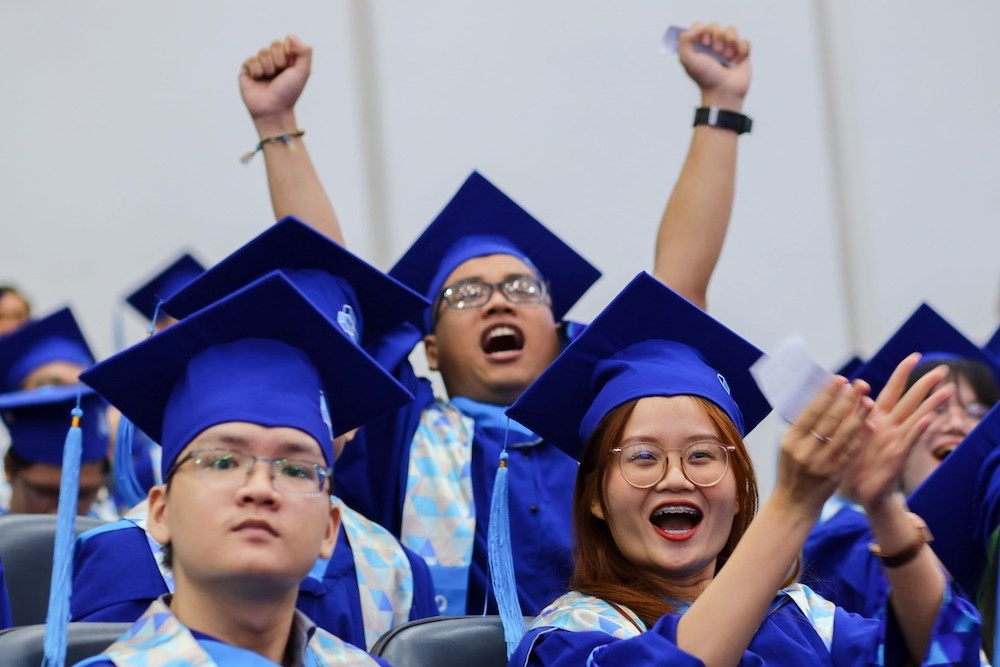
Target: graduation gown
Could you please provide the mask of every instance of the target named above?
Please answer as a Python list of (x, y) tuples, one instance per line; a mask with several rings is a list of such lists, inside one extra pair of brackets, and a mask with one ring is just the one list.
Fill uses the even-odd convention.
[[(428, 560), (438, 591), (438, 609), (443, 615), (497, 613), (495, 601), (490, 593), (487, 541), (490, 504), (499, 457), (507, 436), (505, 423), (496, 416), (503, 408), (487, 418), (462, 412), (462, 422), (470, 427), (472, 441), (464, 444), (472, 450), (467, 465), (459, 465), (471, 484), (472, 504), (454, 512), (454, 499), (445, 494), (428, 503), (434, 511), (470, 514), (460, 527), (446, 522), (452, 518), (428, 516), (420, 527), (437, 533), (442, 542), (469, 540), (467, 564), (456, 567), (436, 569), (439, 554), (432, 553), (423, 536), (414, 536), (403, 519), (408, 506), (413, 506), (412, 490), (419, 485), (424, 461), (413, 458), (418, 436), (427, 431), (428, 421), (443, 421), (441, 414), (455, 411), (455, 404), (435, 399), (429, 380), (417, 377), (405, 358), (394, 366), (381, 358), (382, 367), (395, 368), (394, 376), (415, 395), (415, 401), (392, 415), (365, 425), (339, 458), (335, 472), (338, 494), (401, 538), (403, 543)], [(533, 437), (511, 434), (508, 439), (508, 492), (513, 560), (521, 612), (532, 616), (566, 590), (572, 570), (571, 541), (572, 496), (578, 465), (576, 461), (550, 444)], [(462, 447), (461, 437), (445, 429), (436, 431), (440, 441), (428, 446), (440, 449)], [(443, 574), (452, 590), (443, 591), (441, 569), (451, 570)]]
[[(130, 629), (102, 654), (77, 663), (76, 667), (122, 667), (134, 665), (187, 664), (208, 667), (273, 667), (277, 664), (252, 651), (232, 646), (221, 641), (193, 631), (182, 624), (170, 611), (164, 599), (156, 599)], [(290, 640), (298, 654), (298, 663), (306, 667), (342, 666), (349, 667), (365, 667), (388, 664), (318, 628), (300, 612), (296, 612)]]
[[(550, 605), (536, 620), (509, 661), (510, 667), (592, 667), (628, 665), (632, 667), (667, 665), (682, 667), (702, 664), (700, 660), (680, 650), (675, 643), (680, 614), (666, 614), (650, 629), (642, 631), (621, 615), (603, 600), (572, 592)], [(877, 619), (867, 619), (838, 608), (800, 583), (780, 591), (738, 665), (747, 667), (760, 665), (798, 667), (803, 666), (902, 665), (905, 651), (900, 637), (884, 614)], [(928, 652), (921, 664), (926, 666), (963, 665), (980, 666), (980, 622), (974, 608), (948, 587), (946, 591), (934, 627)]]

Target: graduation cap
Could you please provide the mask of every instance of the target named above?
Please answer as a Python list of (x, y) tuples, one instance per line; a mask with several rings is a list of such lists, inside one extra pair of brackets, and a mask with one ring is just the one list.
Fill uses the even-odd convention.
[(871, 386), (871, 395), (876, 395), (882, 390), (898, 364), (911, 353), (918, 352), (922, 354), (920, 365), (933, 362), (939, 363), (953, 360), (966, 359), (978, 362), (986, 366), (992, 374), (995, 382), (1000, 383), (1000, 365), (927, 304), (923, 302), (883, 345), (880, 349), (855, 371), (854, 377), (867, 381)]
[(983, 351), (995, 359), (1000, 363), (1000, 326), (983, 347)]
[(160, 271), (126, 297), (126, 301), (149, 321), (153, 321), (158, 306), (204, 272), (204, 266), (188, 253), (184, 253), (169, 265)]
[(332, 438), (411, 401), (412, 396), (382, 369), (281, 272), (273, 272), (189, 316), (164, 331), (93, 366), (80, 379), (95, 389), (139, 428), (163, 446), (161, 469), (166, 473), (179, 453), (202, 431), (221, 422), (244, 421), (268, 427), (293, 427), (311, 435), (320, 444), (328, 464), (333, 466)]
[[(539, 278), (548, 280), (554, 318), (559, 321), (600, 276), (599, 271), (478, 172), (473, 172), (450, 201), (388, 273), (425, 296), (431, 303), (435, 303), (446, 279), (459, 265), (472, 258), (495, 254), (513, 255), (535, 269)], [(426, 333), (430, 332), (430, 310), (419, 323)]]
[(840, 365), (834, 372), (835, 375), (840, 375), (846, 378), (853, 378), (858, 369), (864, 364), (864, 360), (859, 355), (855, 354)]
[(1000, 407), (994, 407), (908, 498), (908, 507), (924, 519), (934, 539), (933, 548), (938, 557), (967, 594), (975, 596), (986, 565), (987, 550), (992, 533), (1000, 525), (999, 518), (987, 510), (992, 505), (1000, 505), (1000, 458)]
[(30, 373), (44, 364), (57, 361), (71, 363), (86, 367), (94, 363), (94, 357), (81, 330), (69, 308), (65, 307), (44, 318), (27, 323), (0, 339), (0, 388), (6, 392), (19, 390)]
[(743, 435), (751, 431), (771, 409), (749, 372), (751, 366), (763, 352), (644, 271), (638, 275), (507, 410), (509, 416), (579, 460), (585, 443), (607, 412), (631, 400), (651, 396), (696, 395), (712, 401), (726, 412)]
[(108, 456), (109, 432), (104, 403), (98, 395), (87, 387), (71, 386), (48, 386), (0, 395), (0, 415), (10, 435), (12, 452), (21, 458), (33, 462), (61, 466), (63, 461), (63, 450), (72, 418), (71, 411), (76, 406), (78, 394), (81, 395), (81, 404), (84, 414), (81, 420), (82, 436), (82, 463), (104, 460)]
[[(360, 344), (366, 345), (407, 319), (422, 313), (428, 304), (420, 295), (359, 258), (339, 244), (292, 217), (286, 217), (209, 269), (166, 301), (163, 310), (176, 318), (183, 318), (272, 271), (279, 270), (301, 290), (315, 306), (325, 313)], [(277, 317), (280, 305), (271, 312), (258, 308), (258, 317)]]

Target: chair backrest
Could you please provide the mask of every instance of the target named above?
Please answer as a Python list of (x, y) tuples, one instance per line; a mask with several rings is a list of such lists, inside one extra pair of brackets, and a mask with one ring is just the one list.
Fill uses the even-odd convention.
[[(33, 514), (11, 514), (0, 516), (0, 557), (9, 594), (13, 624), (17, 626), (45, 623), (48, 606), (56, 523), (57, 517), (53, 515)], [(101, 520), (88, 517), (76, 517), (76, 534), (103, 524)]]
[[(100, 654), (130, 627), (130, 623), (69, 623), (66, 664), (71, 665), (84, 659)], [(42, 663), (45, 628), (44, 623), (20, 627), (16, 627), (0, 633), (0, 660), (5, 667), (37, 667)]]
[[(486, 616), (459, 616), (426, 618), (406, 623), (392, 629), (381, 637), (373, 647), (371, 653), (383, 658), (396, 667), (506, 667), (507, 661), (503, 629), (499, 615)], [(525, 617), (526, 626), (534, 619)]]

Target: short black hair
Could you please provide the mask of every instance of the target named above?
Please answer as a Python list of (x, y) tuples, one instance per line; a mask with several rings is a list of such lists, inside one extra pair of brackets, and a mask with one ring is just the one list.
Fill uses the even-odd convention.
[(972, 359), (960, 358), (961, 359), (935, 360), (920, 364), (912, 371), (907, 381), (906, 388), (908, 389), (919, 379), (934, 369), (942, 365), (947, 366), (949, 370), (949, 379), (954, 380), (959, 377), (963, 377), (968, 381), (977, 397), (978, 401), (989, 407), (994, 406), (1000, 399), (1000, 388), (992, 371), (983, 363)]

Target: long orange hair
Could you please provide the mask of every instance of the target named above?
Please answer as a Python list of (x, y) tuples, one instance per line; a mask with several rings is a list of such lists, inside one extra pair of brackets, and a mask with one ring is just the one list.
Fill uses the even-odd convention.
[[(607, 522), (593, 515), (590, 507), (599, 502), (605, 517), (611, 516), (604, 494), (604, 482), (612, 457), (608, 454), (621, 440), (639, 398), (614, 408), (605, 416), (586, 443), (575, 485), (573, 516), (575, 539), (575, 568), (570, 583), (571, 589), (628, 607), (650, 628), (662, 615), (677, 611), (666, 599), (683, 600), (686, 595), (665, 576), (661, 577), (636, 567), (622, 554), (614, 540)], [(716, 572), (723, 567), (755, 515), (758, 507), (758, 487), (753, 465), (740, 433), (727, 414), (713, 402), (700, 397), (688, 396), (705, 410), (722, 442), (733, 445), (736, 449), (730, 456), (730, 467), (736, 479), (739, 512), (735, 516), (729, 538), (716, 560)]]

